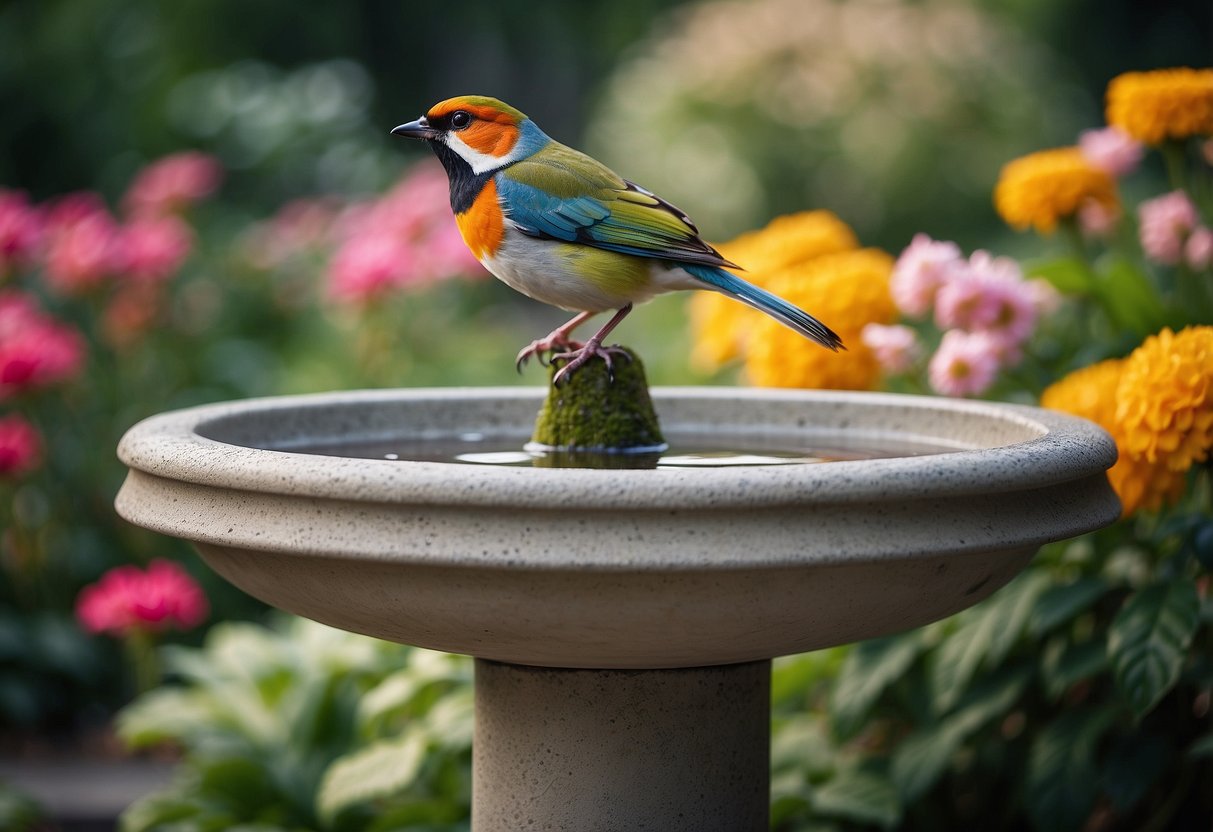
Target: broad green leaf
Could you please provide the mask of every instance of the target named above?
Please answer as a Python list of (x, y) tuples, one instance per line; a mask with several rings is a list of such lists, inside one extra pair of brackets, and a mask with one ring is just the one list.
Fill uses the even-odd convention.
[(201, 801), (189, 791), (184, 789), (173, 789), (154, 793), (138, 799), (123, 811), (118, 826), (120, 832), (155, 832), (174, 822), (181, 821), (197, 816), (202, 810)]
[(1103, 579), (1096, 576), (1085, 576), (1063, 585), (1050, 587), (1044, 590), (1037, 599), (1030, 620), (1030, 632), (1034, 635), (1039, 636), (1072, 619), (1084, 611), (1107, 592), (1108, 584)]
[(877, 774), (852, 768), (841, 769), (834, 778), (814, 790), (811, 798), (814, 811), (821, 814), (875, 825), (888, 829), (897, 824), (901, 817), (902, 809), (895, 786), (888, 779)]
[(120, 712), (116, 721), (117, 734), (130, 748), (143, 748), (170, 740), (183, 741), (198, 733), (212, 730), (216, 714), (210, 697), (197, 690), (172, 687), (162, 687), (144, 694)]
[(983, 727), (989, 722), (1010, 712), (1019, 702), (1032, 678), (1033, 670), (1030, 664), (1021, 663), (1015, 666), (1007, 667), (981, 677), (969, 690), (957, 705), (952, 718), (962, 725), (967, 735)]
[(1063, 257), (1057, 259), (1040, 262), (1029, 262), (1025, 264), (1025, 274), (1030, 277), (1042, 277), (1062, 293), (1071, 294), (1083, 294), (1091, 291), (1091, 270), (1085, 263), (1075, 257)]
[(1182, 578), (1167, 583), (1150, 586), (1131, 596), (1113, 621), (1109, 632), (1108, 649), (1118, 688), (1139, 717), (1148, 712), (1176, 682), (1182, 669), (1186, 651), (1198, 624), (1200, 601), (1193, 582)]
[(343, 809), (359, 803), (388, 796), (401, 791), (412, 783), (424, 761), (427, 742), (420, 732), (410, 730), (395, 738), (374, 743), (335, 760), (324, 774), (316, 799), (317, 814), (331, 822)]
[(831, 745), (823, 720), (818, 716), (802, 713), (786, 718), (775, 718), (771, 739), (771, 765), (773, 771), (794, 770), (801, 776), (816, 777), (829, 772), (837, 765), (837, 750)]
[(200, 780), (199, 792), (204, 794), (221, 795), (226, 808), (238, 817), (255, 817), (257, 812), (277, 798), (276, 791), (265, 769), (252, 760), (241, 757), (231, 757), (226, 759), (208, 760), (197, 769)]
[(1029, 750), (1024, 791), (1026, 808), (1035, 828), (1043, 832), (1068, 832), (1083, 828), (1099, 794), (1099, 778), (1094, 765), (1094, 750), (1096, 744), (1113, 719), (1115, 712), (1110, 709), (1084, 709), (1066, 712), (1037, 733)]
[(1100, 641), (1094, 640), (1074, 645), (1062, 637), (1047, 643), (1041, 659), (1041, 677), (1046, 693), (1054, 702), (1076, 683), (1096, 675), (1108, 667), (1107, 647)]
[(1097, 292), (1108, 311), (1117, 322), (1133, 328), (1135, 332), (1143, 336), (1159, 329), (1166, 320), (1166, 315), (1156, 291), (1144, 273), (1132, 262), (1123, 258), (1117, 257), (1099, 263), (1099, 278), (1097, 282)]
[(1040, 595), (1050, 587), (1052, 580), (1046, 570), (1029, 568), (992, 597), (998, 611), (991, 610), (990, 615), (998, 619), (998, 625), (991, 636), (988, 650), (984, 663), (987, 668), (995, 668), (1001, 663), (1024, 632)]
[(857, 732), (868, 712), (884, 690), (903, 675), (923, 649), (923, 642), (916, 632), (865, 641), (853, 646), (846, 657), (834, 686), (830, 707), (835, 733), (844, 739)]
[(1124, 813), (1135, 806), (1167, 768), (1167, 763), (1171, 753), (1168, 742), (1157, 735), (1136, 733), (1131, 737), (1119, 737), (1102, 756), (1102, 782), (1103, 790), (1118, 811)]

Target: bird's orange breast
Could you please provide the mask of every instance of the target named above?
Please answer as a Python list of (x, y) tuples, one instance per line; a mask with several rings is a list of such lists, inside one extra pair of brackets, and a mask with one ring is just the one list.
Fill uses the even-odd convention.
[(456, 214), (456, 220), (464, 242), (478, 259), (494, 256), (500, 247), (504, 233), (503, 214), (498, 201), (497, 189), (494, 181), (489, 179), (466, 212)]

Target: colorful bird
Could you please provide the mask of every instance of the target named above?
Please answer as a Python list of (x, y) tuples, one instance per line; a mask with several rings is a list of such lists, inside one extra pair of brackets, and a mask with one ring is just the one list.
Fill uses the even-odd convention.
[[(603, 346), (603, 340), (638, 303), (672, 290), (702, 289), (715, 290), (762, 311), (823, 346), (836, 351), (843, 343), (833, 331), (799, 308), (725, 270), (741, 268), (727, 260), (701, 238), (695, 224), (682, 211), (590, 157), (549, 138), (529, 117), (508, 104), (487, 96), (460, 96), (437, 103), (417, 120), (393, 128), (393, 134), (427, 141), (448, 172), (451, 205), (464, 241), (488, 271), (513, 288), (534, 299), (577, 313), (570, 321), (520, 351), (515, 362), (519, 368), (532, 355), (566, 361), (553, 380), (557, 385), (594, 357), (602, 357), (609, 370), (619, 348)], [(583, 344), (571, 339), (572, 331), (595, 314), (615, 309), (612, 318)]]

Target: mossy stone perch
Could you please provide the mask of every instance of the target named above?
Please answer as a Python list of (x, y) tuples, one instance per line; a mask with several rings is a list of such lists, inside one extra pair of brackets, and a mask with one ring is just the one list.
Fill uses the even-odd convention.
[(593, 360), (577, 370), (558, 387), (550, 382), (563, 363), (554, 360), (549, 372), (549, 393), (539, 413), (532, 438), (534, 444), (550, 449), (571, 452), (583, 451), (625, 455), (652, 453), (664, 450), (665, 444), (651, 400), (642, 362), (631, 349), (621, 348), (625, 354), (613, 358), (613, 381), (605, 361)]

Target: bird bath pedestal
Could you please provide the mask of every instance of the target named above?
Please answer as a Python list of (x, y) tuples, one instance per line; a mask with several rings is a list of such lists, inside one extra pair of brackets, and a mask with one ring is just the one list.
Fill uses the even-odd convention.
[(540, 389), (382, 391), (253, 400), (162, 414), (131, 428), (118, 452), (131, 471), (116, 501), (120, 514), (138, 525), (193, 541), (209, 565), (237, 586), (275, 606), (349, 631), (477, 657), (472, 827), (478, 832), (523, 828), (589, 830), (757, 830), (767, 828), (770, 658), (866, 639), (923, 625), (968, 607), (1011, 580), (1041, 544), (1098, 528), (1116, 519), (1120, 507), (1103, 474), (1116, 458), (1112, 439), (1088, 422), (1033, 408), (877, 394), (721, 389), (657, 389), (653, 394), (667, 439), (698, 435), (736, 446), (892, 449), (895, 455), (818, 464), (643, 470), (556, 469), (359, 458), (342, 449), (402, 442), (523, 445), (544, 393)]

